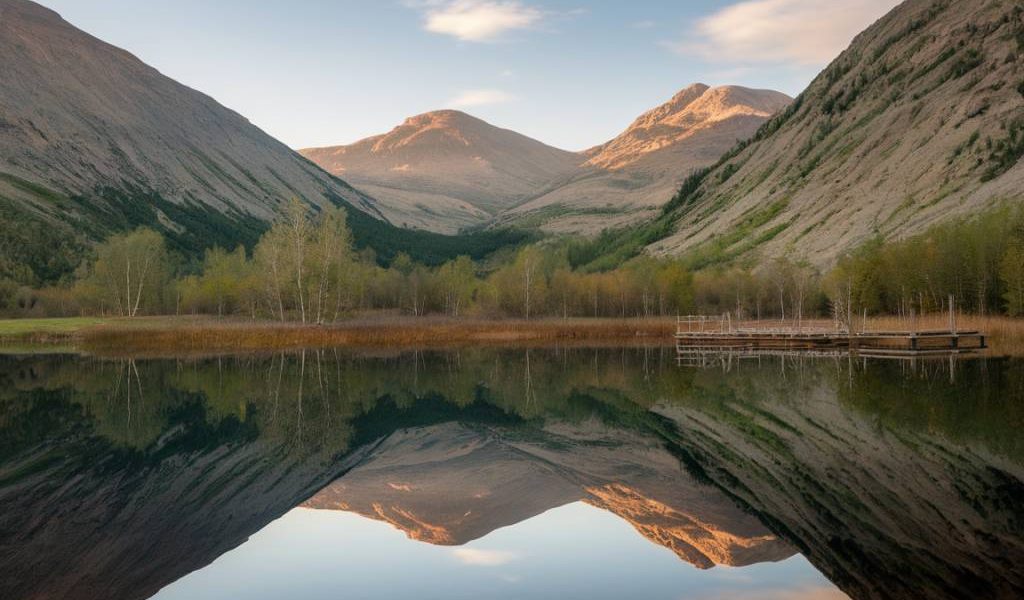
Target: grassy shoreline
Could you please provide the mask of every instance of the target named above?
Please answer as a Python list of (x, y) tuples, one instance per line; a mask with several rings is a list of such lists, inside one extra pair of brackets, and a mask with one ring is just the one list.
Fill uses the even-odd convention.
[[(315, 347), (392, 348), (425, 349), (490, 345), (593, 345), (672, 344), (676, 325), (674, 318), (624, 319), (598, 319), (590, 318), (525, 320), (468, 318), (371, 316), (329, 325), (315, 325), (206, 317), (171, 317), (121, 318), (87, 318), (0, 320), (0, 351), (44, 350), (61, 348), (107, 355), (161, 355), (269, 351)], [(994, 354), (1024, 355), (1024, 319), (966, 315), (959, 318), (958, 327), (963, 330), (976, 329), (988, 333)], [(909, 325), (892, 317), (869, 318), (868, 329), (907, 329)], [(919, 329), (942, 328), (948, 324), (945, 316), (936, 316), (918, 320)]]
[(518, 320), (456, 319), (436, 317), (380, 317), (355, 319), (336, 324), (320, 325), (196, 317), (152, 317), (154, 318), (73, 320), (58, 324), (58, 319), (14, 321), (0, 321), (0, 347), (35, 345), (70, 345), (81, 351), (100, 354), (137, 354), (144, 355), (243, 352), (337, 346), (361, 348), (441, 348), (474, 345), (626, 344), (631, 343), (671, 343), (675, 327), (675, 318), (647, 319), (562, 319)]

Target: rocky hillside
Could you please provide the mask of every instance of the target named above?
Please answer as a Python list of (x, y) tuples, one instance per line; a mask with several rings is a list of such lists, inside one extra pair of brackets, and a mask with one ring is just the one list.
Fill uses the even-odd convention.
[(731, 86), (711, 88), (703, 84), (694, 84), (684, 89), (666, 103), (642, 115), (615, 139), (583, 153), (586, 160), (570, 182), (556, 187), (517, 207), (504, 216), (506, 221), (537, 222), (550, 231), (577, 233), (594, 233), (606, 228), (633, 222), (652, 216), (671, 198), (684, 179), (696, 170), (711, 165), (739, 141), (748, 139), (773, 115), (786, 107), (793, 100), (780, 92)]
[(789, 109), (761, 129), (754, 141), (726, 155), (714, 168), (689, 181), (656, 226), (651, 250), (659, 255), (699, 251), (702, 264), (722, 263), (754, 252), (767, 256), (790, 254), (826, 266), (842, 253), (878, 235), (891, 239), (921, 231), (940, 220), (970, 215), (1003, 201), (1021, 202), (1024, 185), (1024, 168), (1018, 162), (1024, 150), (1024, 4), (1018, 0), (975, 2), (939, 0), (907, 0), (864, 32), (819, 76)]
[(386, 134), (365, 139), (351, 145), (302, 150), (304, 155), (335, 175), (344, 177), (362, 190), (381, 197), (383, 213), (394, 223), (409, 227), (454, 232), (463, 227), (482, 223), (502, 210), (521, 202), (552, 183), (572, 174), (581, 161), (579, 155), (551, 147), (515, 132), (498, 128), (460, 111), (442, 110), (413, 117)]
[(302, 150), (302, 154), (380, 201), (382, 212), (395, 224), (452, 233), (468, 226), (498, 223), (542, 228), (553, 231), (589, 232), (653, 216), (692, 170), (711, 165), (739, 140), (747, 139), (767, 120), (792, 100), (779, 92), (730, 86), (714, 88), (694, 83), (666, 103), (642, 115), (619, 136), (605, 144), (579, 153), (562, 151), (456, 111), (438, 111), (411, 118), (391, 132), (346, 146)]
[(152, 220), (171, 230), (185, 230), (193, 224), (189, 221), (215, 213), (220, 221), (270, 220), (288, 197), (299, 196), (319, 206), (341, 200), (374, 211), (369, 199), (332, 177), (211, 98), (177, 83), (127, 53), (75, 28), (53, 12), (27, 0), (1, 0), (0, 7), (0, 80), (0, 195), (29, 211), (49, 215), (71, 210), (86, 225), (100, 228), (110, 213), (122, 212), (129, 203), (139, 214), (124, 219)]

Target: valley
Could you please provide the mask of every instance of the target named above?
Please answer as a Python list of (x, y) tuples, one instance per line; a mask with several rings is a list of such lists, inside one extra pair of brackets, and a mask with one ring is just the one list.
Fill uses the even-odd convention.
[(497, 128), (460, 111), (444, 110), (412, 117), (389, 133), (349, 145), (301, 150), (304, 156), (377, 199), (386, 218), (396, 225), (452, 233), (469, 228), (504, 226), (535, 228), (551, 233), (588, 235), (651, 218), (671, 196), (689, 173), (711, 165), (723, 153), (754, 133), (765, 121), (788, 105), (792, 98), (777, 92), (730, 86), (714, 87), (693, 83), (664, 104), (643, 114), (614, 140), (580, 152), (565, 152), (508, 130)]

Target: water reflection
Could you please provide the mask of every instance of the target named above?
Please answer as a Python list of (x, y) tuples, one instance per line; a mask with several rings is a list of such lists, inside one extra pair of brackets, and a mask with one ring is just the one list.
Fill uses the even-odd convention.
[(260, 539), (244, 543), (283, 515), (361, 515), (399, 530), (425, 548), (472, 547), (578, 505), (592, 507), (699, 569), (730, 564), (747, 572), (804, 559), (853, 598), (939, 597), (1017, 597), (1024, 588), (1024, 578), (1015, 567), (1024, 557), (1024, 441), (1024, 362), (1008, 359), (974, 359), (913, 365), (882, 362), (763, 358), (714, 369), (679, 368), (674, 349), (495, 350), (369, 355), (330, 350), (199, 360), (109, 361), (68, 356), (0, 357), (0, 596), (7, 598), (145, 598), (236, 548), (242, 554)]

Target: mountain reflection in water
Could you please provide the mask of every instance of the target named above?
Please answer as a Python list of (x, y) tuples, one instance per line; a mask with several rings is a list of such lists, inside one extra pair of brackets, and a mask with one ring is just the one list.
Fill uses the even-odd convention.
[[(177, 360), (107, 360), (70, 356), (0, 356), (0, 598), (145, 598), (237, 548), (284, 514), (268, 531), (332, 510), (382, 521), (431, 546), (456, 546), (514, 533), (540, 514), (557, 528), (558, 511), (586, 505), (622, 520), (643, 537), (701, 570), (725, 564), (753, 574), (769, 564), (792, 565), (797, 553), (851, 598), (1014, 598), (1024, 593), (1024, 468), (1024, 360), (986, 358), (916, 364), (763, 358), (713, 370), (678, 368), (672, 349), (488, 350), (366, 355), (330, 349), (276, 355)], [(303, 580), (289, 589), (302, 598)], [(632, 591), (646, 590), (639, 577)]]

